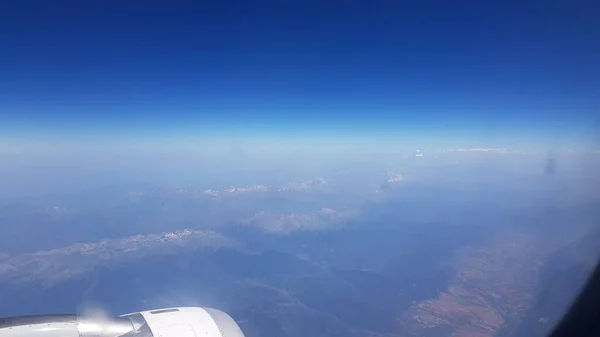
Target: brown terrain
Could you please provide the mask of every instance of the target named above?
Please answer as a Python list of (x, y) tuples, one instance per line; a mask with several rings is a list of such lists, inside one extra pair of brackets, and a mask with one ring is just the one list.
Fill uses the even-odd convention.
[(534, 288), (539, 269), (542, 265), (547, 252), (536, 244), (536, 238), (527, 234), (512, 235), (504, 235), (494, 240), (491, 245), (483, 247), (466, 247), (458, 253), (455, 262), (455, 275), (450, 285), (444, 290), (440, 292), (437, 298), (416, 303), (403, 318), (401, 323), (404, 328), (420, 336), (440, 335), (440, 331), (447, 332), (447, 335), (467, 337), (491, 337), (505, 325), (517, 321), (531, 307), (534, 297)]

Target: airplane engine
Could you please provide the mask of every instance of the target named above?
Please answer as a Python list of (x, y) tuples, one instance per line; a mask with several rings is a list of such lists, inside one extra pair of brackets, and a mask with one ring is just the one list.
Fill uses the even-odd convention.
[(75, 315), (43, 315), (0, 318), (0, 337), (244, 337), (243, 333), (235, 321), (226, 313), (217, 309), (196, 307), (181, 307), (138, 312), (111, 318), (104, 318), (82, 317)]

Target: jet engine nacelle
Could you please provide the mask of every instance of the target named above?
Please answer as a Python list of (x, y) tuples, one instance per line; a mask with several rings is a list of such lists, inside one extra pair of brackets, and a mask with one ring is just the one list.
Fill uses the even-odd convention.
[(0, 337), (118, 337), (244, 337), (243, 333), (235, 321), (226, 313), (217, 309), (194, 307), (181, 307), (138, 312), (111, 318), (82, 317), (74, 315), (52, 315), (24, 316), (5, 318), (0, 318)]

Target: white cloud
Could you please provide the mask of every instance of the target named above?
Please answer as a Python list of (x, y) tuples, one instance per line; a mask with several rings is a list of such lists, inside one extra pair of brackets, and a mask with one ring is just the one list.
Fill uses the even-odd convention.
[(503, 148), (459, 148), (457, 149), (450, 149), (444, 150), (441, 152), (452, 153), (476, 153), (497, 154), (533, 154), (533, 152), (529, 151), (518, 150), (514, 150)]
[(508, 149), (496, 148), (461, 148), (459, 149), (453, 149), (445, 150), (445, 152), (475, 152), (494, 153), (508, 153)]

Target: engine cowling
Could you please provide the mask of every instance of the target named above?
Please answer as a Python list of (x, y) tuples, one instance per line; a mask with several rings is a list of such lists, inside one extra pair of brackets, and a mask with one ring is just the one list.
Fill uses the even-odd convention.
[(226, 313), (217, 309), (196, 307), (179, 307), (138, 312), (110, 318), (79, 317), (75, 315), (46, 315), (13, 317), (0, 319), (0, 337), (101, 337), (244, 337), (243, 333), (236, 322)]

